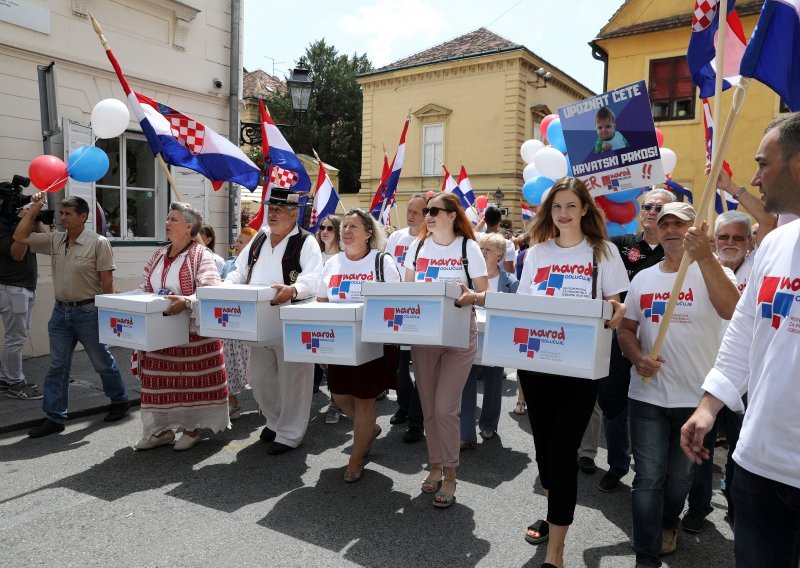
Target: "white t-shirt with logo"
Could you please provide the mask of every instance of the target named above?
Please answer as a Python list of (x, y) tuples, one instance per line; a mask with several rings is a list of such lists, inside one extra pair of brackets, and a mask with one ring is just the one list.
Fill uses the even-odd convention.
[[(552, 238), (544, 243), (539, 243), (531, 247), (526, 255), (517, 293), (535, 295), (592, 299), (592, 272), (593, 250), (587, 239), (572, 247), (559, 247)], [(616, 246), (607, 242), (608, 255), (597, 259), (598, 282), (596, 288), (598, 300), (628, 291), (629, 283), (626, 270)]]
[[(702, 395), (701, 386), (706, 375), (712, 367), (720, 344), (723, 321), (712, 305), (700, 268), (694, 261), (689, 267), (661, 351), (661, 356), (665, 361), (660, 370), (645, 383), (634, 365), (631, 369), (629, 398), (665, 408), (696, 407)], [(625, 301), (627, 308), (624, 318), (639, 322), (638, 335), (643, 353), (647, 353), (651, 350), (657, 336), (677, 273), (666, 273), (661, 270), (663, 262), (637, 273), (632, 282)], [(732, 270), (722, 267), (727, 277), (735, 284), (736, 280)]]
[[(355, 261), (349, 260), (344, 252), (339, 253), (328, 260), (323, 269), (322, 277), (317, 295), (321, 298), (327, 297), (329, 302), (360, 302), (364, 300), (361, 292), (362, 282), (378, 280), (375, 271), (375, 258), (379, 251), (373, 249), (363, 259)], [(401, 277), (397, 266), (391, 255), (387, 255), (383, 259), (384, 282), (401, 282)]]
[(404, 263), (407, 251), (409, 246), (417, 237), (411, 235), (409, 228), (405, 228), (396, 231), (391, 234), (388, 239), (384, 250), (393, 256), (398, 266), (402, 267)]
[[(420, 242), (418, 238), (414, 240), (407, 251), (404, 268), (415, 272), (414, 282), (452, 281), (457, 283), (461, 282), (467, 285), (467, 279), (462, 264), (462, 242), (464, 238), (459, 236), (449, 246), (443, 246), (434, 242), (432, 235), (427, 236), (416, 258), (416, 270), (414, 266), (415, 255)], [(487, 276), (487, 267), (479, 246), (475, 240), (468, 239), (466, 249), (466, 255), (470, 277), (473, 281), (477, 278)]]
[(737, 287), (741, 295), (742, 294), (747, 285), (753, 266), (754, 256), (755, 256), (754, 252), (750, 252), (746, 256), (741, 265), (734, 272), (737, 282)]

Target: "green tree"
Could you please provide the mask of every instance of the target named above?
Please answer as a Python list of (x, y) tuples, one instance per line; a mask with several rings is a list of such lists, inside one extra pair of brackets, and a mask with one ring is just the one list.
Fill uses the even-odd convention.
[[(366, 54), (349, 56), (339, 54), (335, 48), (322, 39), (310, 44), (298, 62), (298, 66), (303, 65), (311, 70), (314, 81), (314, 89), (308, 111), (302, 118), (302, 122), (294, 128), (282, 130), (296, 152), (313, 155), (312, 148), (317, 151), (323, 160), (339, 169), (339, 193), (358, 193), (361, 162), (362, 118), (362, 92), (354, 77), (374, 69)], [(289, 92), (273, 96), (267, 102), (271, 113), (277, 122), (290, 124), (294, 121)]]

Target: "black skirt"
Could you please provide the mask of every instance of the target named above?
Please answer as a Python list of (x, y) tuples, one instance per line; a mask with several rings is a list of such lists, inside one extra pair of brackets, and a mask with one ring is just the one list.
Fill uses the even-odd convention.
[(375, 399), (385, 390), (397, 388), (397, 373), (399, 362), (399, 347), (392, 345), (385, 345), (382, 357), (358, 366), (328, 365), (328, 387), (331, 393), (342, 395), (351, 395), (357, 398), (366, 399)]

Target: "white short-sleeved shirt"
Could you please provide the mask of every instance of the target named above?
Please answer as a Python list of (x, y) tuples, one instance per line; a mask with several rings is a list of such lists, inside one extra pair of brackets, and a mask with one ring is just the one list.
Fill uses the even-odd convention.
[(405, 260), (407, 250), (410, 245), (417, 237), (410, 234), (409, 228), (405, 228), (396, 231), (391, 234), (388, 239), (384, 250), (393, 256), (398, 266), (402, 267)]
[[(421, 240), (417, 239), (409, 246), (404, 264), (404, 268), (415, 272), (414, 282), (450, 281), (467, 285), (467, 280), (462, 261), (462, 242), (464, 238), (459, 236), (449, 245), (443, 246), (434, 242), (432, 236), (428, 235), (419, 251), (418, 256), (416, 252)], [(468, 239), (466, 249), (466, 256), (468, 263), (469, 275), (473, 282), (476, 278), (487, 276), (487, 267), (479, 246), (475, 240)], [(416, 257), (416, 269), (413, 263)]]
[[(666, 408), (696, 407), (702, 395), (701, 386), (706, 375), (713, 366), (720, 343), (723, 320), (712, 305), (699, 265), (694, 261), (688, 268), (661, 352), (665, 361), (660, 370), (645, 383), (634, 366), (631, 370), (629, 398)], [(651, 350), (656, 339), (666, 306), (678, 272), (664, 273), (660, 263), (638, 273), (632, 281), (626, 300), (627, 309), (624, 318), (639, 322), (638, 336), (642, 351), (646, 353)], [(723, 267), (726, 275), (735, 284), (735, 277), (730, 269)]]
[[(531, 247), (526, 256), (517, 293), (535, 295), (592, 299), (592, 273), (593, 249), (586, 239), (576, 246), (570, 247), (560, 247), (552, 239)], [(596, 287), (598, 300), (628, 291), (629, 283), (626, 270), (616, 246), (606, 242), (608, 255), (597, 259), (598, 281)]]
[[(348, 259), (344, 252), (335, 255), (328, 260), (324, 267), (317, 297), (327, 297), (330, 302), (359, 302), (364, 300), (361, 290), (363, 282), (378, 280), (375, 271), (376, 255), (380, 252), (374, 248), (363, 259), (355, 261)], [(393, 258), (389, 255), (383, 257), (383, 282), (401, 282), (400, 272)]]

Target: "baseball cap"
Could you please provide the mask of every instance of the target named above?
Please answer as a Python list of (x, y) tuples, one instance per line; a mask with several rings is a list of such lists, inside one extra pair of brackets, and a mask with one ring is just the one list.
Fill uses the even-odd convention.
[(679, 202), (673, 202), (664, 204), (657, 218), (657, 223), (659, 223), (665, 216), (670, 215), (676, 216), (678, 218), (685, 221), (695, 221), (696, 217), (696, 211), (689, 203)]

